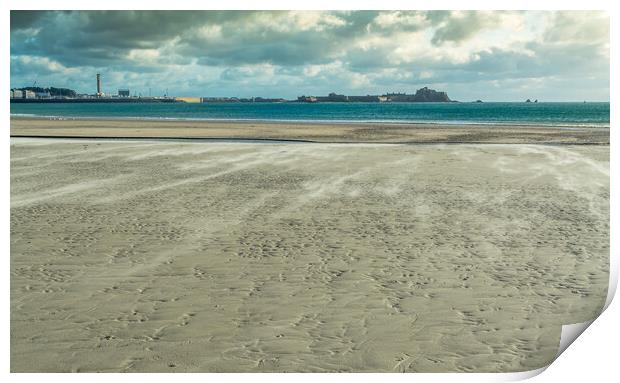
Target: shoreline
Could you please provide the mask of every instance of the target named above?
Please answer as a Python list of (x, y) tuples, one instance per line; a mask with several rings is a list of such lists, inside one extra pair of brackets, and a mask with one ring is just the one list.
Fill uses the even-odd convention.
[(55, 119), (15, 116), (11, 116), (10, 137), (18, 137), (97, 138), (106, 138), (129, 139), (137, 138), (154, 139), (208, 139), (288, 141), (327, 143), (394, 143), (405, 144), (428, 143), (470, 143), (483, 144), (487, 143), (504, 144), (526, 143), (531, 144), (586, 144), (609, 145), (609, 128), (490, 124), (380, 123), (293, 122), (275, 121), (264, 122), (250, 121), (147, 119), (73, 118)]
[(609, 122), (604, 125), (592, 123), (573, 124), (569, 123), (561, 124), (553, 124), (501, 121), (484, 122), (480, 121), (461, 121), (457, 120), (451, 121), (432, 120), (424, 121), (402, 120), (329, 120), (291, 119), (213, 118), (171, 117), (125, 116), (112, 117), (90, 116), (72, 116), (50, 115), (20, 114), (10, 114), (11, 120), (22, 120), (72, 121), (76, 120), (95, 121), (152, 121), (175, 122), (233, 123), (238, 124), (281, 124), (316, 125), (374, 125), (397, 126), (416, 126), (420, 125), (429, 126), (475, 126), (479, 127), (490, 126), (518, 127), (527, 128), (553, 128), (570, 130), (575, 129), (610, 129)]
[(126, 137), (120, 136), (116, 137), (96, 136), (51, 136), (29, 135), (10, 135), (10, 139), (54, 140), (59, 141), (92, 142), (102, 141), (107, 142), (160, 142), (183, 143), (223, 143), (256, 144), (323, 144), (346, 145), (350, 144), (361, 145), (418, 145), (422, 146), (437, 145), (495, 145), (499, 146), (506, 145), (533, 145), (531, 144), (550, 146), (609, 146), (609, 143), (584, 142), (570, 143), (557, 142), (539, 143), (512, 143), (492, 142), (470, 141), (452, 141), (430, 142), (375, 142), (365, 141), (351, 142), (339, 141), (321, 142), (309, 140), (291, 139), (265, 138), (223, 137), (219, 138), (203, 137)]

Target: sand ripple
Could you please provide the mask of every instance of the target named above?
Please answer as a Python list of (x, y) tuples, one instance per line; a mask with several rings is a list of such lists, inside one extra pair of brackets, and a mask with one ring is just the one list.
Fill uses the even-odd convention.
[(609, 146), (452, 145), (448, 146), (279, 144), (70, 141), (39, 142), (13, 139), (11, 147), (11, 371), (519, 371), (541, 367), (553, 359), (559, 345), (560, 325), (593, 319), (606, 299), (609, 262)]

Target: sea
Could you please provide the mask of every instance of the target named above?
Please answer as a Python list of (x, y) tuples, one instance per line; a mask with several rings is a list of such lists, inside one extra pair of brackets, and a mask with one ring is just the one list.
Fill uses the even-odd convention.
[(199, 104), (185, 103), (48, 103), (10, 104), (11, 115), (47, 118), (102, 118), (125, 119), (161, 119), (184, 120), (310, 122), (339, 123), (391, 123), (486, 124), (609, 127), (610, 117), (610, 102), (540, 102), (536, 103), (514, 102), (495, 102), (473, 103), (468, 102), (446, 103), (291, 103), (203, 103)]

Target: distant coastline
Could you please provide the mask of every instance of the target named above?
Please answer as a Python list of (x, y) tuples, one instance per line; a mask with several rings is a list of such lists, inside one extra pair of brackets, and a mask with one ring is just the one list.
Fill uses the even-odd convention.
[(337, 94), (333, 92), (326, 96), (310, 96), (302, 95), (293, 100), (281, 98), (275, 98), (253, 97), (249, 98), (229, 97), (200, 97), (184, 96), (170, 97), (166, 95), (161, 97), (131, 96), (129, 89), (118, 89), (118, 95), (107, 95), (101, 91), (100, 78), (97, 74), (97, 92), (93, 94), (78, 94), (75, 90), (66, 88), (52, 88), (29, 87), (11, 89), (10, 103), (178, 103), (291, 103), (344, 102), (348, 103), (363, 102), (455, 102), (448, 97), (447, 92), (433, 90), (426, 87), (417, 90), (415, 94), (399, 93), (388, 93), (381, 95), (351, 95)]

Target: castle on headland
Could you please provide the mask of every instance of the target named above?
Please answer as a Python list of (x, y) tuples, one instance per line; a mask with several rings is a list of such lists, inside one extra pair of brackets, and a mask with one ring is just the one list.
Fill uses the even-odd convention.
[(403, 93), (389, 93), (386, 95), (390, 101), (395, 102), (452, 102), (445, 91), (438, 91), (431, 89), (427, 87), (422, 88), (417, 90), (415, 94), (411, 95)]

